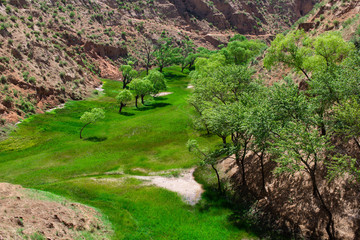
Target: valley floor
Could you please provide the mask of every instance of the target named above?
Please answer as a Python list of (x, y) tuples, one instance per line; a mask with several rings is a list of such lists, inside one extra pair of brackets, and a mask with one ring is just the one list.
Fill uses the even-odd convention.
[[(183, 169), (189, 169), (199, 164), (198, 160), (186, 150), (186, 143), (189, 138), (194, 138), (201, 144), (210, 146), (219, 142), (216, 137), (203, 136), (193, 130), (191, 116), (192, 109), (187, 102), (187, 98), (192, 89), (187, 88), (189, 81), (187, 74), (182, 74), (176, 66), (164, 70), (170, 88), (166, 91), (173, 93), (165, 96), (149, 97), (139, 109), (131, 105), (127, 107), (119, 115), (115, 97), (122, 86), (121, 82), (104, 80), (104, 92), (84, 101), (68, 102), (63, 109), (59, 109), (40, 115), (35, 115), (23, 121), (7, 140), (0, 142), (0, 182), (8, 182), (57, 194), (67, 198), (99, 209), (110, 220), (114, 232), (113, 239), (253, 239), (255, 235), (233, 225), (227, 220), (232, 211), (203, 198), (197, 205), (188, 205), (179, 194), (151, 184), (143, 184), (152, 179), (151, 174), (155, 172), (163, 172), (165, 177), (177, 177)], [(83, 132), (84, 140), (79, 139), (79, 131), (83, 125), (79, 120), (82, 113), (95, 107), (103, 108), (107, 114), (105, 119), (90, 125)]]

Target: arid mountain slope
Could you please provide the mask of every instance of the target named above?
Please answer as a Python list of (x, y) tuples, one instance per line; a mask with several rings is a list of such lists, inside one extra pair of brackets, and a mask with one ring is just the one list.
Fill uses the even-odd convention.
[[(288, 28), (300, 17), (310, 11), (316, 0), (303, 0), (283, 1), (277, 0), (255, 1), (161, 0), (141, 1), (125, 1), (105, 0), (89, 1), (71, 0), (53, 1), (3, 0), (0, 6), (0, 112), (0, 124), (15, 122), (29, 114), (42, 112), (46, 109), (70, 99), (78, 100), (90, 95), (100, 83), (98, 77), (120, 79), (121, 75), (117, 67), (128, 59), (137, 60), (142, 53), (140, 42), (144, 36), (154, 42), (158, 39), (162, 31), (166, 31), (178, 40), (188, 35), (199, 46), (214, 48), (227, 41), (229, 36), (237, 32), (244, 34), (268, 36)], [(137, 68), (142, 64), (136, 63)]]

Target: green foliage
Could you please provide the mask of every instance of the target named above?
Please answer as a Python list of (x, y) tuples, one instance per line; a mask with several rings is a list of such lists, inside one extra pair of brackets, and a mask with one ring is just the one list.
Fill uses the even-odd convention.
[(163, 68), (169, 66), (173, 64), (179, 63), (181, 57), (179, 48), (174, 47), (172, 38), (169, 38), (164, 35), (162, 35), (162, 36), (158, 41), (156, 46), (155, 47), (154, 56), (155, 60), (154, 61), (156, 65), (160, 67), (160, 72), (162, 72)]
[(132, 100), (132, 95), (130, 91), (125, 89), (126, 90), (121, 90), (117, 96), (116, 95), (116, 99), (119, 104), (128, 102)]
[(304, 31), (292, 31), (285, 36), (282, 34), (278, 34), (275, 39), (271, 44), (271, 46), (268, 50), (266, 55), (264, 59), (264, 65), (267, 69), (271, 69), (271, 68), (279, 63), (282, 63), (290, 67), (295, 69), (296, 71), (300, 71), (306, 74), (305, 70), (305, 61), (309, 55), (309, 49), (302, 46), (302, 41), (306, 36)]
[(103, 109), (99, 108), (93, 108), (90, 112), (86, 112), (81, 116), (80, 120), (84, 123), (93, 123), (101, 119), (105, 118), (105, 113)]
[(340, 63), (344, 59), (345, 59), (354, 48), (352, 44), (344, 41), (339, 32), (329, 32), (314, 38), (308, 38), (303, 30), (289, 32), (286, 36), (279, 34), (272, 43), (264, 60), (264, 66), (269, 69), (280, 63), (292, 68), (298, 72), (302, 72), (308, 80), (310, 80), (309, 71), (326, 71), (328, 68)]
[(323, 34), (313, 39), (306, 39), (305, 46), (309, 48), (309, 52), (311, 54), (306, 60), (304, 64), (306, 69), (314, 71), (323, 71), (330, 67), (332, 67), (337, 64), (341, 63), (343, 59), (345, 59), (354, 48), (352, 44), (344, 40), (339, 32), (332, 31)]
[[(221, 49), (220, 53), (221, 52), (225, 57), (226, 55), (227, 63), (233, 63), (239, 65), (243, 65), (249, 63), (254, 57), (259, 55), (261, 52), (265, 50), (266, 46), (266, 44), (265, 44), (259, 40), (248, 40), (245, 38), (240, 37), (236, 37), (231, 39), (226, 48)], [(236, 39), (238, 39), (243, 39), (240, 41)]]
[(137, 97), (149, 95), (153, 90), (152, 84), (149, 80), (145, 79), (134, 79), (129, 85), (130, 89), (133, 91), (134, 91), (135, 96), (137, 96)]
[(167, 86), (166, 81), (164, 75), (160, 72), (156, 70), (153, 70), (149, 72), (149, 73), (145, 78), (144, 76), (144, 80), (146, 80), (150, 81), (152, 85), (152, 90), (150, 91), (154, 94), (156, 94), (158, 93), (162, 90), (166, 90)]
[(117, 102), (120, 106), (119, 112), (121, 113), (123, 107), (127, 105), (127, 103), (131, 101), (133, 96), (132, 95), (130, 91), (126, 89), (124, 89), (119, 92), (119, 93), (115, 98)]
[(128, 84), (138, 75), (138, 72), (134, 69), (132, 68), (131, 64), (127, 65), (122, 65), (119, 70), (122, 72), (123, 78), (123, 88), (125, 89)]

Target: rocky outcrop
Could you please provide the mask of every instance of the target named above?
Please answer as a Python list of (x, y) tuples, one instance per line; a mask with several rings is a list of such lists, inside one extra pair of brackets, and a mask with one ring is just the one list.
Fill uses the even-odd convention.
[(120, 58), (121, 57), (126, 57), (127, 55), (127, 49), (125, 48), (108, 45), (104, 45), (96, 44), (92, 42), (86, 42), (84, 46), (85, 51), (94, 57), (96, 57), (96, 55), (103, 58), (107, 57), (113, 60), (116, 60)]

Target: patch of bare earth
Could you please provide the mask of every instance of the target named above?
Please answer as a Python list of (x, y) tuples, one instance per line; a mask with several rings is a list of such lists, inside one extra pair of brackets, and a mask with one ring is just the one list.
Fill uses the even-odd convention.
[(193, 168), (183, 172), (177, 177), (150, 176), (131, 176), (134, 178), (142, 180), (145, 180), (147, 185), (153, 185), (164, 188), (171, 191), (179, 193), (183, 198), (184, 201), (191, 205), (195, 205), (201, 198), (201, 195), (204, 191), (201, 185), (194, 180), (193, 174), (195, 169)]
[[(192, 169), (185, 170), (178, 174), (178, 176), (168, 176), (172, 171), (168, 171), (148, 173), (151, 176), (147, 176), (129, 175), (125, 177), (131, 178), (135, 178), (144, 181), (144, 186), (153, 185), (159, 187), (164, 188), (170, 191), (180, 194), (185, 202), (191, 205), (195, 205), (201, 198), (201, 195), (204, 191), (201, 184), (195, 181), (193, 174), (196, 168), (190, 168)], [(107, 183), (121, 183), (125, 178), (94, 178), (91, 180)], [(148, 171), (144, 169), (141, 169), (144, 173)], [(132, 169), (135, 170), (140, 170), (138, 169)]]
[(152, 96), (155, 97), (159, 97), (169, 95), (173, 93), (174, 92), (162, 92), (158, 93)]
[(48, 193), (29, 189), (25, 189), (18, 185), (14, 185), (6, 183), (0, 183), (0, 240), (11, 239), (26, 239), (29, 237), (42, 235), (46, 239), (109, 239), (112, 232), (111, 228), (108, 223), (103, 222), (101, 214), (93, 208), (76, 203), (70, 202), (58, 196)]

